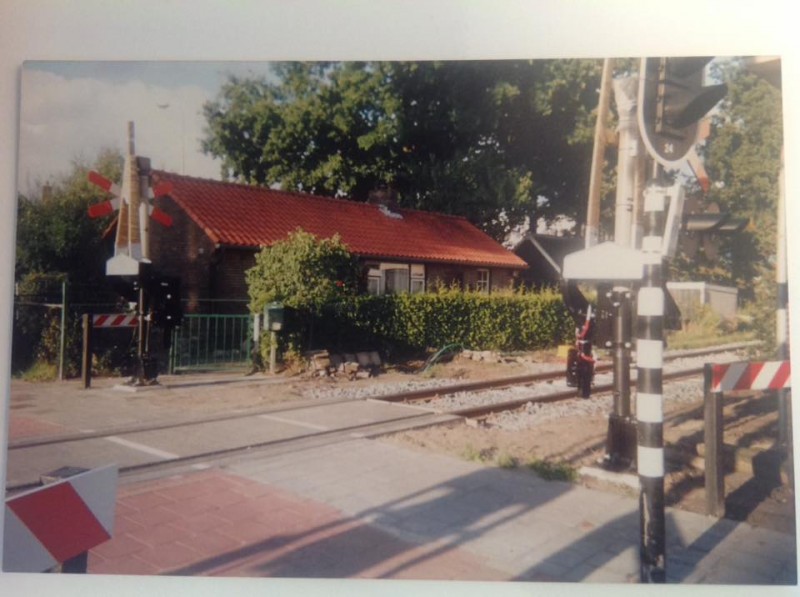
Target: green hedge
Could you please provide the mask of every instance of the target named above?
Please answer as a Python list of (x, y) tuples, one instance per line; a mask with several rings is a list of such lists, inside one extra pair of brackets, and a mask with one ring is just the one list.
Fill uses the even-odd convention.
[(457, 342), (468, 349), (512, 351), (546, 348), (568, 341), (574, 336), (574, 324), (564, 305), (560, 294), (550, 290), (533, 293), (503, 292), (490, 295), (454, 290), (443, 290), (434, 293), (375, 296), (358, 296), (348, 301), (327, 307), (314, 325), (314, 343), (316, 347), (352, 350), (376, 348), (391, 352), (440, 347)]

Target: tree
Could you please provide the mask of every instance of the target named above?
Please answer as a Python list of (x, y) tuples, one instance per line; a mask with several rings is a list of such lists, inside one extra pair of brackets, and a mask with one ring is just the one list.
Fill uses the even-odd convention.
[(103, 278), (105, 256), (102, 246), (102, 231), (108, 224), (108, 220), (91, 220), (86, 213), (89, 206), (106, 198), (100, 190), (88, 183), (87, 174), (90, 169), (96, 170), (111, 180), (119, 180), (122, 170), (122, 157), (117, 151), (107, 150), (101, 152), (92, 166), (81, 162), (73, 163), (72, 172), (55, 183), (40, 186), (40, 193), (38, 197), (19, 196), (16, 255), (16, 280), (34, 272), (43, 273), (57, 272), (66, 275), (70, 281), (87, 282), (97, 282)]
[(716, 203), (722, 212), (730, 212), (734, 218), (749, 218), (749, 225), (744, 231), (719, 239), (720, 248), (714, 260), (702, 255), (679, 260), (674, 267), (677, 275), (684, 278), (697, 278), (737, 286), (745, 299), (755, 299), (758, 280), (766, 280), (771, 284), (774, 279), (775, 234), (777, 221), (778, 188), (782, 143), (782, 116), (780, 91), (758, 77), (747, 72), (738, 60), (723, 64), (716, 76), (728, 83), (729, 91), (712, 123), (710, 136), (702, 151), (712, 185), (704, 200), (705, 204)]
[[(14, 371), (24, 370), (36, 360), (52, 364), (58, 358), (61, 311), (50, 306), (62, 303), (62, 282), (68, 282), (68, 310), (77, 302), (89, 301), (96, 302), (104, 296), (105, 279), (104, 268), (105, 252), (102, 245), (102, 232), (109, 222), (91, 220), (87, 213), (88, 206), (103, 199), (101, 191), (87, 183), (88, 164), (75, 162), (69, 175), (51, 184), (41, 185), (36, 197), (18, 196), (18, 207), (15, 276), (17, 295), (13, 334), (14, 338), (12, 365)], [(120, 179), (123, 157), (117, 152), (108, 150), (100, 153), (92, 168), (111, 179)], [(66, 363), (67, 373), (76, 372), (80, 362), (80, 331), (77, 317), (69, 317), (68, 332), (72, 339), (68, 344)]]
[[(328, 337), (331, 321), (323, 317), (324, 310), (355, 296), (362, 286), (358, 261), (348, 250), (338, 236), (326, 239), (319, 239), (311, 234), (298, 229), (284, 240), (262, 249), (256, 256), (256, 263), (246, 274), (251, 311), (261, 313), (270, 302), (281, 302), (287, 309), (283, 327), (278, 339), (281, 350), (296, 353), (313, 345), (316, 329), (318, 340), (321, 330), (323, 339)], [(268, 359), (271, 335), (263, 334), (259, 350), (264, 360)]]
[(337, 236), (327, 239), (318, 239), (314, 235), (298, 229), (285, 240), (264, 248), (256, 255), (256, 263), (246, 274), (251, 310), (260, 313), (267, 304), (276, 301), (282, 302), (287, 307), (315, 314), (321, 313), (324, 306), (348, 296), (354, 296), (359, 287), (359, 268), (356, 260)]
[(229, 78), (216, 99), (203, 107), (207, 123), (204, 151), (222, 159), (224, 176), (253, 184), (274, 185), (287, 189), (366, 200), (371, 190), (390, 186), (402, 206), (463, 215), (498, 239), (530, 215), (552, 217), (561, 213), (582, 220), (589, 173), (593, 123), (591, 112), (596, 107), (600, 62), (588, 60), (538, 61), (315, 63), (283, 63), (275, 66), (275, 80)]

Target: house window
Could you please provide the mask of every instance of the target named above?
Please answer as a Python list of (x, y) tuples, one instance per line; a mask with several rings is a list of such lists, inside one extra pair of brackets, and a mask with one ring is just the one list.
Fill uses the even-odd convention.
[(490, 274), (489, 270), (485, 269), (477, 269), (476, 291), (481, 292), (488, 293), (490, 286)]
[(421, 293), (425, 291), (425, 265), (412, 264), (410, 268), (410, 293)]
[(376, 276), (370, 275), (369, 274), (367, 282), (367, 293), (373, 295), (377, 295), (381, 294), (381, 279), (380, 275)]
[(383, 280), (379, 263), (366, 263), (367, 273), (367, 293), (374, 295), (380, 295), (383, 291)]
[(406, 292), (417, 293), (425, 291), (425, 266), (420, 264), (376, 263), (367, 263), (367, 292), (374, 295), (391, 294)]
[(383, 270), (384, 278), (384, 290), (386, 294), (395, 294), (403, 292), (408, 292), (409, 288), (409, 270), (407, 265), (394, 265), (394, 264)]

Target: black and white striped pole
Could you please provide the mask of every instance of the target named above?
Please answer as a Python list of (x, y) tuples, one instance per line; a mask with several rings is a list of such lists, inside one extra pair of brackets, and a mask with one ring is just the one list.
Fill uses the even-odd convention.
[(663, 443), (663, 325), (665, 301), (662, 280), (663, 239), (661, 233), (667, 188), (651, 185), (645, 192), (644, 201), (645, 230), (642, 245), (644, 275), (637, 302), (637, 329), (636, 352), (637, 378), (636, 411), (638, 436), (637, 455), (637, 470), (640, 482), (640, 581), (648, 583), (664, 583), (666, 579), (664, 477), (665, 467)]

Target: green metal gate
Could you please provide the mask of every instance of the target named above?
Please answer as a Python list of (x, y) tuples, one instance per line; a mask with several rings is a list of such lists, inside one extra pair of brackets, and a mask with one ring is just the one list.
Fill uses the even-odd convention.
[(247, 368), (251, 363), (251, 349), (253, 333), (253, 317), (249, 315), (204, 315), (191, 314), (183, 316), (181, 324), (173, 330), (172, 341), (170, 349), (170, 373), (191, 370), (218, 370)]

